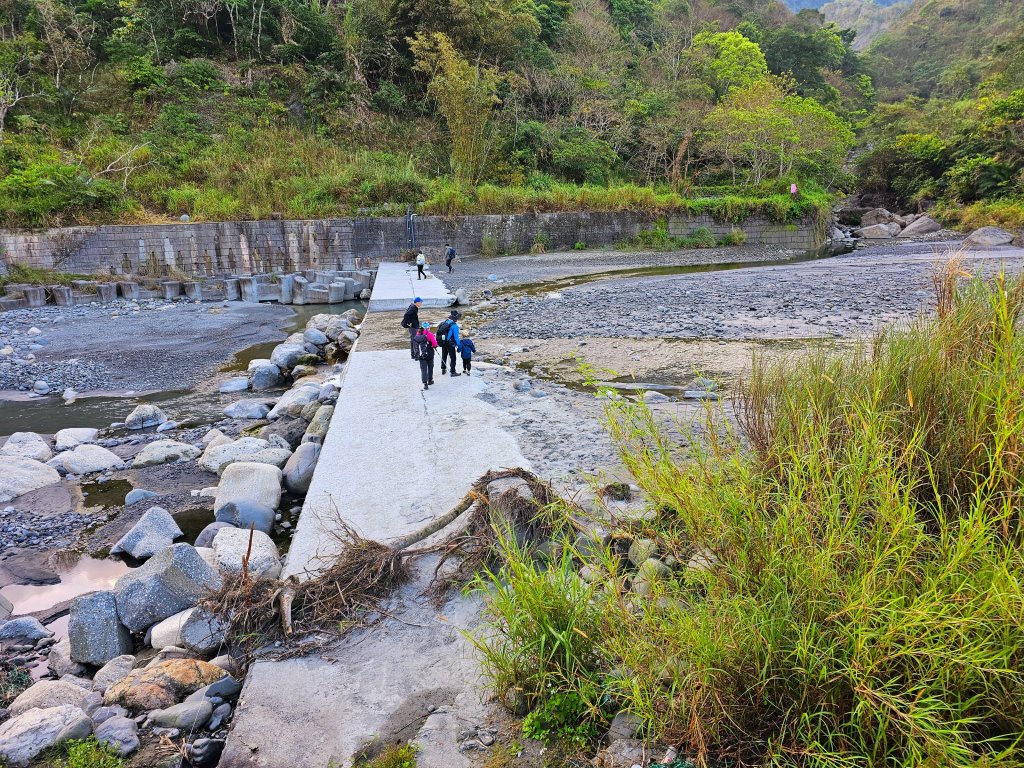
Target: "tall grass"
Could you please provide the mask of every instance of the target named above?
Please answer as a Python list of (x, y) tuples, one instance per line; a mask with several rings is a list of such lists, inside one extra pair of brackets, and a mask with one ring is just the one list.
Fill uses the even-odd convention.
[[(656, 540), (672, 575), (652, 581), (647, 595), (628, 588), (638, 575), (610, 550), (596, 559), (576, 551), (574, 561), (602, 571), (588, 596), (587, 652), (561, 661), (551, 674), (540, 661), (537, 637), (527, 629), (565, 615), (569, 587), (551, 595), (553, 585), (573, 583), (561, 575), (546, 580), (524, 570), (525, 554), (510, 549), (484, 658), (502, 684), (511, 679), (541, 707), (554, 689), (601, 703), (589, 716), (600, 719), (623, 707), (641, 716), (652, 734), (678, 745), (701, 763), (828, 768), (879, 766), (1018, 766), (1024, 763), (1024, 606), (1021, 507), (1024, 418), (1024, 344), (1018, 329), (1024, 282), (1001, 277), (988, 283), (976, 278), (955, 292), (942, 315), (881, 333), (872, 343), (853, 353), (816, 350), (804, 357), (773, 363), (758, 361), (738, 401), (738, 430), (710, 409), (708, 427), (678, 446), (643, 406), (613, 399), (607, 421), (625, 463), (659, 514), (642, 532)], [(521, 676), (499, 662), (513, 652), (527, 655)]]

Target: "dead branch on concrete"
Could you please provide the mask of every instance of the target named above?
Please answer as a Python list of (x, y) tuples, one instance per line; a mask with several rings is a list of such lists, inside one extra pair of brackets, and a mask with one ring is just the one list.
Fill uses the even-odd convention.
[[(226, 582), (222, 589), (202, 604), (226, 623), (228, 639), (249, 657), (272, 646), (277, 656), (301, 655), (321, 650), (353, 627), (368, 626), (381, 616), (381, 606), (412, 574), (412, 564), (420, 557), (440, 555), (428, 593), (437, 601), (442, 601), (452, 588), (468, 584), (477, 573), (496, 564), (498, 539), (500, 533), (511, 532), (523, 546), (532, 546), (549, 538), (564, 520), (553, 513), (555, 498), (550, 487), (522, 468), (485, 473), (454, 509), (417, 531), (388, 545), (364, 538), (344, 523), (335, 508), (337, 553), (328, 566), (304, 579), (253, 579), (248, 572)], [(465, 523), (436, 543), (414, 548), (465, 517)], [(492, 496), (488, 496), (488, 488), (498, 480), (519, 480)]]

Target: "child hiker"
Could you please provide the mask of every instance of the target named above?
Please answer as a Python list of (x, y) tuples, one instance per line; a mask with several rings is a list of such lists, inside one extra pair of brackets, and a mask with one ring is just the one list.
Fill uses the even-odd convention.
[(463, 366), (463, 374), (470, 375), (472, 359), (472, 355), (477, 351), (474, 343), (470, 337), (467, 330), (461, 340), (461, 345), (460, 349)]
[(430, 324), (425, 321), (421, 323), (420, 329), (413, 341), (413, 347), (416, 358), (419, 362), (421, 373), (421, 379), (425, 390), (429, 390), (429, 385), (434, 383), (433, 378), (433, 371), (435, 355), (435, 349), (438, 345), (436, 338), (430, 330)]

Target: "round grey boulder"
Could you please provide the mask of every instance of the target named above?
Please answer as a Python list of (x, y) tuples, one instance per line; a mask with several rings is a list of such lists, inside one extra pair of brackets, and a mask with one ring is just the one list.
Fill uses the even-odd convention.
[[(257, 531), (269, 534), (272, 529), (275, 517), (275, 509), (254, 501), (246, 500), (239, 500), (226, 503), (216, 511), (215, 518), (217, 522), (226, 523), (228, 527), (233, 527), (247, 529), (252, 525)], [(220, 529), (213, 536), (219, 535)]]

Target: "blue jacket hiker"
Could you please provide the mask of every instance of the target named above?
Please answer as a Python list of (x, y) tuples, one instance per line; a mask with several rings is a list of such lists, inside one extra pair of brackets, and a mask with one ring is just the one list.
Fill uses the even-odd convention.
[(461, 339), (461, 345), (460, 350), (463, 363), (463, 373), (469, 376), (471, 371), (472, 355), (477, 352), (474, 342), (468, 337)]
[(456, 370), (456, 354), (461, 345), (461, 341), (457, 321), (463, 316), (458, 311), (452, 310), (449, 317), (438, 326), (438, 340), (441, 346), (442, 353), (441, 360), (441, 369), (442, 375), (448, 372), (449, 364), (451, 370), (450, 375), (454, 377), (460, 375)]

